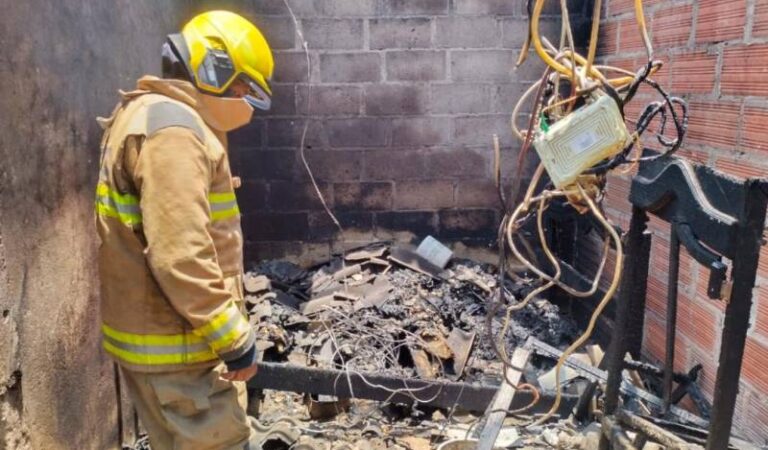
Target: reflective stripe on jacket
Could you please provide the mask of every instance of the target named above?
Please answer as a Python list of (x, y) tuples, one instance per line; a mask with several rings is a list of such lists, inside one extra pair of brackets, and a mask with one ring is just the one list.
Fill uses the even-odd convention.
[(137, 90), (125, 94), (110, 118), (100, 121), (105, 129), (95, 203), (97, 227), (101, 240), (99, 252), (103, 346), (109, 355), (128, 368), (139, 371), (167, 371), (234, 360), (251, 350), (255, 340), (254, 333), (242, 311), (242, 237), (240, 217), (227, 155), (225, 135), (206, 125), (195, 88), (187, 82), (146, 77), (139, 81)]

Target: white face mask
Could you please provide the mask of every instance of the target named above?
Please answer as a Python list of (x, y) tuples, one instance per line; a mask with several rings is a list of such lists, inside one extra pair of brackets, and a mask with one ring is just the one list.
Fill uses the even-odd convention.
[(248, 124), (251, 120), (254, 110), (250, 103), (244, 98), (234, 98), (220, 97), (204, 94), (200, 94), (201, 106), (198, 110), (206, 122), (213, 128), (219, 131), (228, 132)]

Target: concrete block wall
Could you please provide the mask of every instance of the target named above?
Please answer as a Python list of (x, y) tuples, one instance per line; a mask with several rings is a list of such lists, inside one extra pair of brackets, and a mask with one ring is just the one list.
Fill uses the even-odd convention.
[[(493, 240), (500, 216), (492, 175), (492, 134), (499, 134), (503, 148), (504, 174), (512, 173), (518, 145), (511, 136), (509, 121), (511, 110), (524, 90), (542, 74), (543, 66), (533, 58), (516, 71), (513, 66), (528, 28), (522, 0), (334, 0), (290, 1), (309, 46), (310, 71), (293, 23), (282, 1), (227, 3), (259, 23), (276, 52), (273, 110), (231, 136), (236, 170), (244, 182), (238, 194), (244, 217), (248, 261), (277, 257), (325, 257), (331, 249), (377, 239), (407, 239), (432, 234), (444, 239), (484, 245)], [(303, 125), (309, 122), (305, 153), (322, 191), (347, 232), (339, 236), (321, 206), (308, 179), (298, 151)], [(550, 8), (542, 26), (549, 37), (559, 37), (558, 8)], [(574, 2), (574, 21), (580, 25), (583, 2)]]
[[(655, 0), (644, 2), (657, 58), (666, 62), (665, 67), (655, 78), (674, 94), (683, 96), (690, 104), (689, 133), (682, 154), (693, 160), (739, 177), (768, 177), (768, 136), (765, 119), (768, 115), (768, 89), (765, 82), (768, 75), (768, 2), (763, 0), (735, 0), (726, 2), (714, 0)], [(706, 287), (708, 272), (683, 252), (680, 270), (678, 336), (676, 347), (676, 367), (687, 370), (698, 362), (704, 366), (702, 386), (707, 395), (712, 395), (719, 354), (724, 305), (707, 299)], [(754, 294), (753, 314), (743, 365), (735, 426), (737, 431), (761, 444), (768, 442), (768, 402), (764, 399), (768, 388), (768, 248), (762, 252), (757, 287)], [(645, 54), (637, 29), (631, 0), (608, 0), (601, 24), (601, 56), (606, 63), (636, 70), (644, 62)], [(668, 264), (668, 227), (652, 219), (651, 225), (654, 235), (649, 285), (645, 351), (649, 357), (660, 360), (664, 357), (666, 279)], [(612, 177), (606, 207), (614, 219), (626, 226), (631, 211), (627, 201), (629, 177)], [(650, 99), (647, 91), (640, 94), (629, 110), (629, 118), (636, 118), (640, 110)]]

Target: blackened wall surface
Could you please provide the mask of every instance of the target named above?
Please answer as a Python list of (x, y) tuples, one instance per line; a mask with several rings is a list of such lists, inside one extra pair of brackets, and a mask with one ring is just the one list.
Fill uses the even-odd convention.
[[(511, 174), (518, 147), (510, 132), (509, 117), (515, 103), (530, 84), (541, 76), (543, 66), (533, 57), (516, 71), (513, 66), (528, 29), (522, 0), (320, 0), (290, 1), (309, 48), (310, 74), (294, 22), (282, 0), (250, 2), (205, 2), (212, 5), (236, 8), (259, 23), (276, 52), (274, 109), (231, 137), (238, 172), (245, 182), (238, 195), (243, 210), (248, 260), (276, 257), (321, 257), (333, 249), (375, 239), (405, 239), (432, 234), (444, 240), (484, 243), (492, 241), (500, 217), (492, 173), (492, 134), (498, 134), (503, 148), (504, 174)], [(347, 232), (341, 236), (322, 209), (299, 156), (300, 133), (309, 122), (305, 153), (323, 194)], [(559, 38), (559, 2), (553, 2), (541, 27), (555, 43)], [(572, 2), (575, 25), (583, 24), (583, 2)]]

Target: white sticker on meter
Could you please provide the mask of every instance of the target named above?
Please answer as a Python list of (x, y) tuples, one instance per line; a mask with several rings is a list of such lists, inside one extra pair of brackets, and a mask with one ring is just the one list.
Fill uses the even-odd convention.
[(574, 154), (579, 154), (587, 150), (591, 147), (598, 142), (598, 136), (593, 132), (589, 130), (583, 132), (572, 139), (570, 147)]

